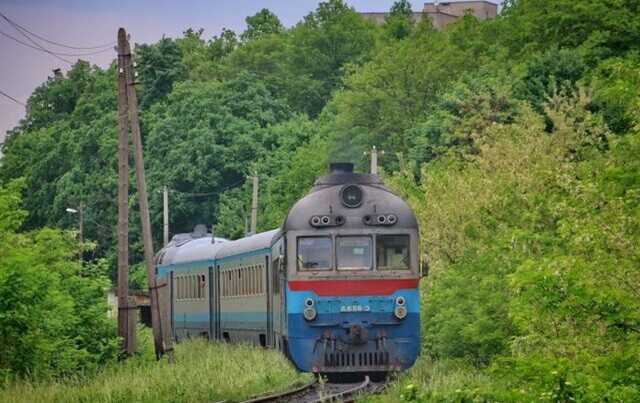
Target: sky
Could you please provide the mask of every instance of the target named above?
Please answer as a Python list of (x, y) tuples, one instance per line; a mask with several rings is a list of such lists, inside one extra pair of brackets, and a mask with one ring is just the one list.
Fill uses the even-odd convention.
[[(127, 1), (123, 0), (100, 1), (91, 0), (0, 0), (0, 11), (10, 19), (34, 33), (53, 41), (77, 47), (89, 47), (106, 44), (115, 41), (118, 28), (123, 26), (131, 36), (132, 43), (154, 43), (163, 36), (178, 37), (187, 28), (204, 28), (206, 39), (219, 34), (223, 27), (241, 33), (245, 27), (244, 17), (254, 14), (263, 8), (268, 8), (277, 15), (285, 26), (292, 26), (317, 7), (319, 0), (194, 0), (190, 1), (146, 0)], [(53, 75), (52, 70), (60, 67), (64, 72), (70, 68), (68, 64), (46, 53), (26, 47), (0, 34), (0, 90), (24, 104), (34, 89)], [(4, 140), (5, 132), (18, 124), (25, 114), (25, 107), (0, 95), (0, 143)], [(358, 11), (387, 11), (395, 0), (346, 0)], [(99, 54), (80, 58), (105, 68), (115, 57), (115, 49)], [(0, 19), (0, 32), (27, 42), (7, 21)], [(89, 51), (76, 51), (45, 44), (50, 50), (66, 53), (85, 53)], [(423, 2), (413, 1), (413, 8), (416, 12), (422, 9)], [(72, 62), (78, 57), (64, 57)]]

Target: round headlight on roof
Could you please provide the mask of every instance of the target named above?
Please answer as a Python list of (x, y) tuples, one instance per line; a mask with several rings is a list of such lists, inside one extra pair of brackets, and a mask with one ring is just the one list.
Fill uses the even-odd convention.
[(358, 207), (362, 204), (363, 198), (363, 194), (362, 190), (359, 186), (353, 185), (348, 185), (343, 187), (340, 193), (341, 197), (342, 204), (346, 207), (350, 208), (354, 208)]

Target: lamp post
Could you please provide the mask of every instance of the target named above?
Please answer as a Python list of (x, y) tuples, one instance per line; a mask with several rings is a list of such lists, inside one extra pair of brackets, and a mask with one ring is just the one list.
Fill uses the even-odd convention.
[(72, 214), (78, 214), (79, 220), (79, 245), (80, 243), (79, 252), (79, 261), (82, 266), (83, 260), (82, 246), (83, 242), (84, 212), (84, 204), (85, 203), (81, 202), (77, 209), (73, 208), (66, 208), (66, 212)]

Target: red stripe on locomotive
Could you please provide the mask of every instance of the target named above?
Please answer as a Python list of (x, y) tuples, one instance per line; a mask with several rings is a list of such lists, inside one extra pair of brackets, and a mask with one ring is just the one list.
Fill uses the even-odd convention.
[(361, 280), (299, 280), (289, 281), (289, 286), (292, 291), (312, 291), (321, 296), (365, 295), (386, 295), (394, 293), (396, 290), (406, 288), (417, 288), (420, 279), (363, 279)]

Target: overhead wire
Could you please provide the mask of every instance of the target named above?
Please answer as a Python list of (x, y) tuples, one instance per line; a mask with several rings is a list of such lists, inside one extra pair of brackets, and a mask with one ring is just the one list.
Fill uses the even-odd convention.
[(186, 196), (197, 197), (204, 197), (213, 196), (221, 193), (240, 184), (246, 180), (244, 178), (239, 180), (216, 191), (201, 193), (185, 192), (173, 189), (167, 189), (171, 192), (174, 193), (178, 193)]
[[(19, 39), (0, 30), (0, 34), (22, 45), (39, 51), (42, 51), (53, 56), (62, 61), (71, 65), (74, 63), (46, 49), (39, 45), (28, 37), (27, 38), (37, 46), (34, 46), (22, 41)], [(18, 31), (21, 33), (23, 32)]]
[(0, 90), (0, 94), (18, 104), (26, 107), (27, 105), (24, 103), (11, 96), (4, 92), (5, 91)]
[[(75, 57), (90, 56), (112, 50), (112, 49), (108, 47), (94, 52), (76, 53), (70, 53), (54, 51), (46, 48), (29, 36), (29, 33), (37, 38), (42, 38), (42, 37), (27, 30), (7, 17), (2, 13), (0, 11), (0, 16), (16, 30), (21, 35), (31, 43), (31, 45), (7, 33), (0, 31), (0, 34), (18, 43), (33, 49), (41, 51), (53, 56), (62, 61), (71, 65), (73, 64), (73, 62), (61, 56)], [(44, 41), (48, 42), (50, 41), (46, 40)]]
[(11, 19), (1, 12), (0, 11), (0, 16), (12, 25), (17, 28), (41, 40), (50, 44), (70, 49), (81, 50), (88, 50), (105, 48), (109, 48), (115, 45), (116, 41), (100, 45), (84, 47), (68, 45), (54, 41), (50, 40), (31, 31)]

